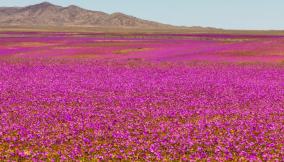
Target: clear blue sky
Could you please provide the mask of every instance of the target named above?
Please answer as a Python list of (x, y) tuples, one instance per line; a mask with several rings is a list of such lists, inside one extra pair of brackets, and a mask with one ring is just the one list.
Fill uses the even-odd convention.
[[(87, 9), (102, 11), (109, 13), (117, 12), (121, 12), (141, 18), (152, 20), (175, 25), (198, 26), (206, 26), (233, 29), (284, 29), (284, 0), (72, 0), (45, 0), (58, 5), (65, 6), (72, 4), (74, 4)], [(44, 0), (0, 0), (0, 6), (24, 6), (42, 2)]]

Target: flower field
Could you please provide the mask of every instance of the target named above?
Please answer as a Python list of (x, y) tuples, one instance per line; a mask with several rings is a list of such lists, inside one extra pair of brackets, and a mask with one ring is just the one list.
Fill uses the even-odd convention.
[(283, 161), (284, 155), (284, 36), (256, 35), (186, 34), (108, 34), (76, 33), (31, 33), (7, 32), (0, 35), (0, 161), (105, 161), (109, 160), (118, 161), (190, 161)]

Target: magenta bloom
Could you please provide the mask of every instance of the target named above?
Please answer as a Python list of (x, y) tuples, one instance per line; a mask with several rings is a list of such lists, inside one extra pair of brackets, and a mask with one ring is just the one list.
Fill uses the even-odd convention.
[(197, 35), (122, 35), (118, 37), (99, 35), (63, 34), (45, 33), (48, 37), (39, 35), (39, 33), (24, 33), (25, 37), (12, 36), (20, 33), (9, 33), (11, 37), (0, 38), (4, 43), (0, 45), (0, 160), (26, 160), (30, 161), (49, 160), (88, 160), (171, 161), (175, 160), (258, 161), (282, 161), (284, 154), (284, 101), (284, 75), (283, 56), (279, 52), (284, 49), (282, 43), (284, 38), (271, 36)]

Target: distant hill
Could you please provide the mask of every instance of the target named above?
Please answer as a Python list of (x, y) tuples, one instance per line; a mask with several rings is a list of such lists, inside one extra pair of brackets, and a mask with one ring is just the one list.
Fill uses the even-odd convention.
[(87, 10), (73, 5), (67, 7), (63, 7), (52, 4), (47, 2), (42, 3), (25, 7), (0, 7), (0, 26), (69, 26), (92, 27), (123, 27), (146, 28), (177, 28), (174, 26), (160, 23), (141, 19), (121, 13), (117, 13), (109, 14), (103, 12)]

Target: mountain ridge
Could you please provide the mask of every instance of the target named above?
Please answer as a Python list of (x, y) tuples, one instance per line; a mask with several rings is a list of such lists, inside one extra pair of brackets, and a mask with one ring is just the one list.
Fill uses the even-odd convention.
[(121, 27), (144, 28), (178, 28), (178, 26), (175, 26), (152, 21), (142, 19), (122, 13), (118, 12), (110, 14), (104, 12), (88, 10), (74, 5), (70, 5), (66, 7), (64, 7), (47, 2), (43, 2), (41, 3), (24, 7), (0, 7), (0, 26), (71, 26), (94, 27)]

